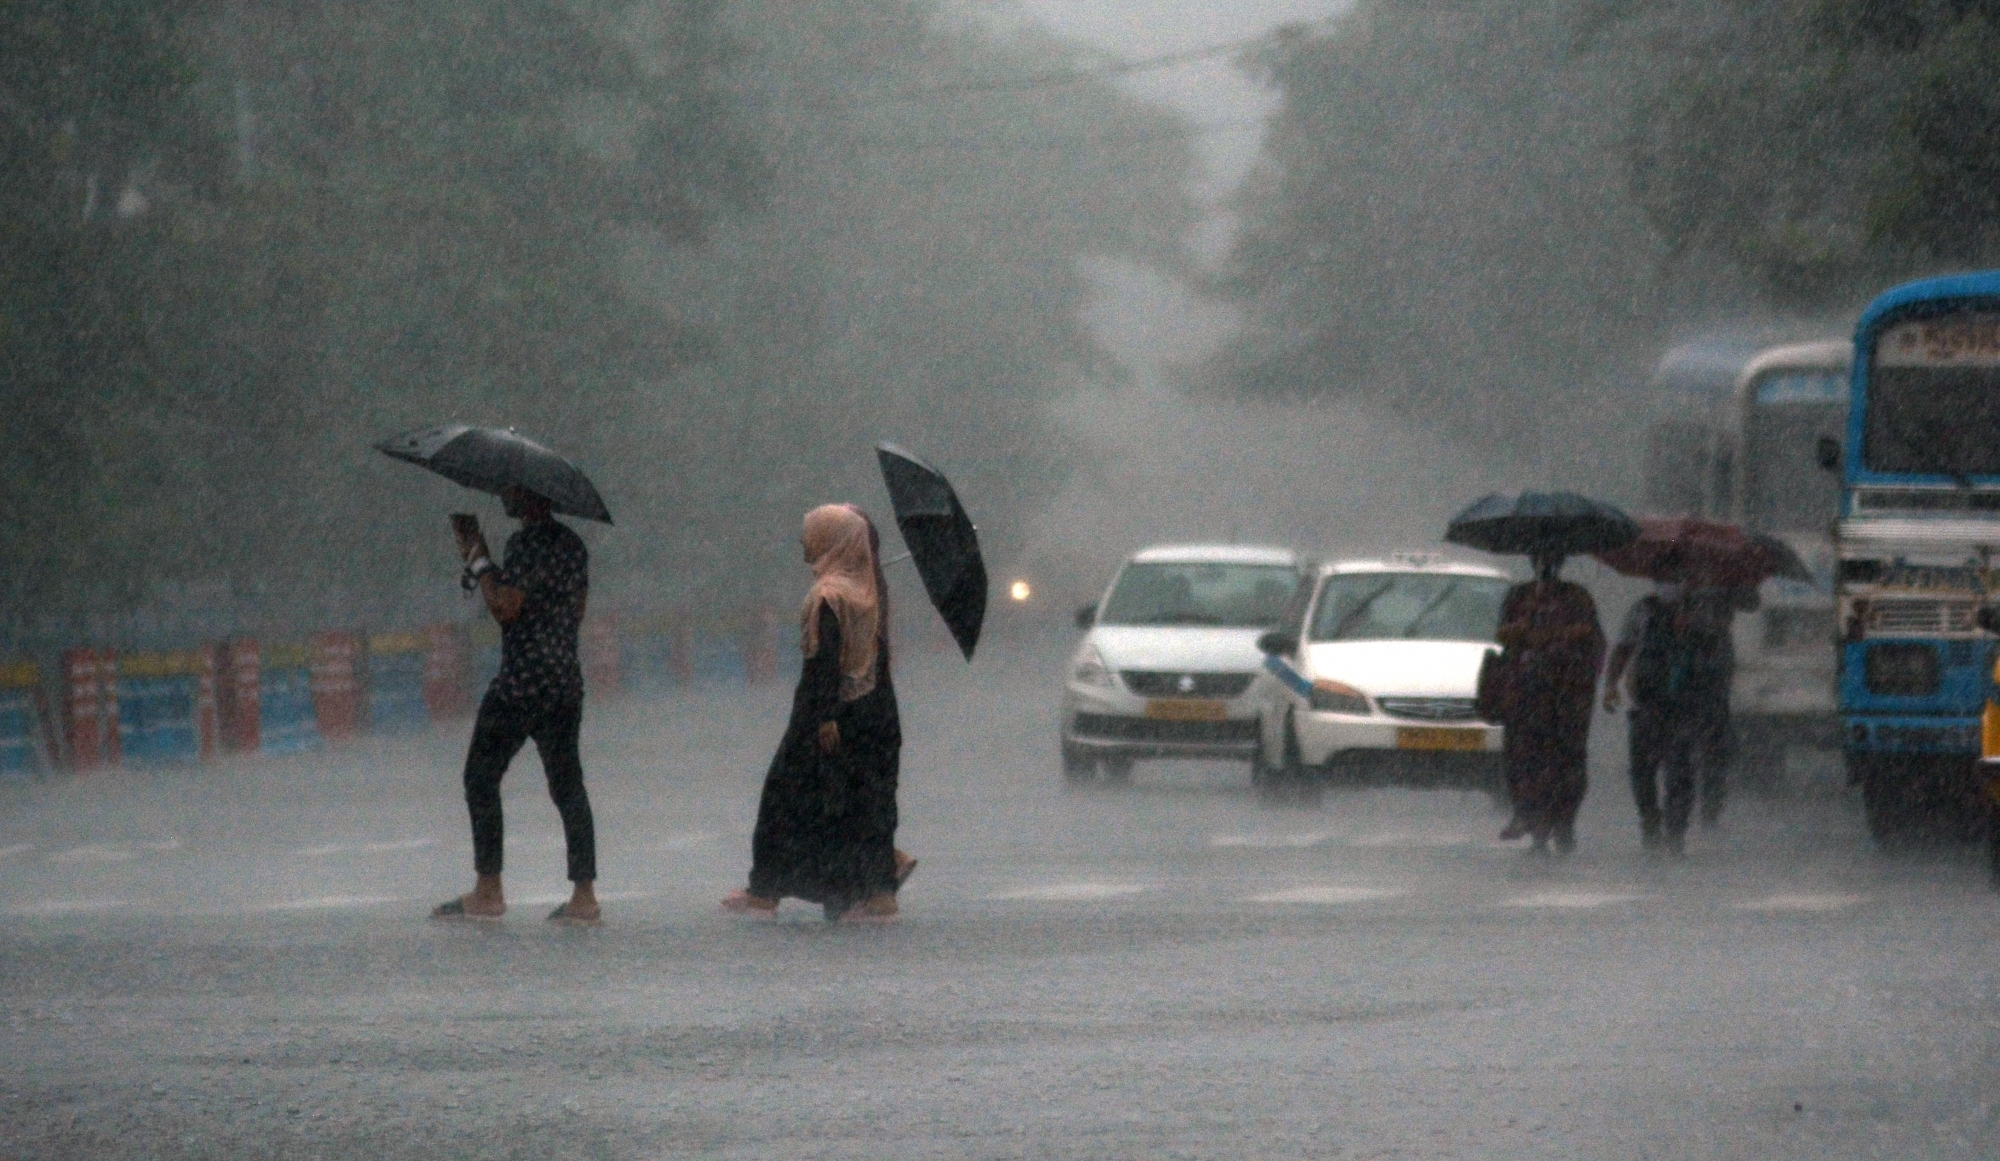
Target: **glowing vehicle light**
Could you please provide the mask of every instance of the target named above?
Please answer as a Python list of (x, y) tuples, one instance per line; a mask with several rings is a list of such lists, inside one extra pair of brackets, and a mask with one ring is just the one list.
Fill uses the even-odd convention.
[(1011, 599), (1017, 602), (1025, 602), (1031, 597), (1032, 593), (1031, 587), (1026, 580), (1015, 580), (1010, 587), (1009, 592)]

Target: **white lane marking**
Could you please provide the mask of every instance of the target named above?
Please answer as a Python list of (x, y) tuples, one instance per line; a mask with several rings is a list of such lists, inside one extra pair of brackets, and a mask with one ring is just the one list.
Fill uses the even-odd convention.
[(361, 853), (386, 853), (422, 849), (436, 844), (438, 840), (434, 837), (413, 838), (378, 842), (345, 844), (330, 844), (296, 850), (295, 854), (306, 857), (323, 857), (340, 854)]
[(1737, 910), (1770, 911), (1829, 912), (1845, 909), (1865, 901), (1865, 895), (1830, 893), (1778, 893), (1757, 899), (1740, 902), (1734, 905)]
[(333, 895), (253, 906), (250, 910), (256, 912), (319, 910), (369, 906), (409, 901), (405, 898), (385, 896)]
[(33, 852), (35, 848), (32, 844), (14, 844), (0, 848), (0, 859)]
[(1304, 886), (1264, 893), (1247, 897), (1242, 902), (1262, 904), (1340, 904), (1398, 897), (1409, 893), (1407, 889), (1354, 886)]
[(137, 844), (139, 848), (146, 851), (164, 853), (178, 850), (183, 846), (179, 839), (165, 839), (154, 841), (144, 842)]
[(1322, 832), (1280, 835), (1268, 834), (1224, 835), (1213, 836), (1209, 841), (1209, 846), (1217, 848), (1277, 849), (1313, 847), (1330, 837), (1328, 832)]
[(47, 900), (10, 910), (10, 914), (22, 916), (53, 916), (97, 912), (129, 906), (127, 900), (111, 898), (95, 898), (91, 899)]
[(1076, 881), (1021, 888), (987, 896), (992, 901), (1032, 901), (1085, 902), (1106, 900), (1140, 894), (1152, 888), (1143, 884)]
[(53, 853), (48, 856), (49, 861), (64, 864), (91, 862), (116, 862), (129, 861), (137, 858), (137, 853), (127, 848), (103, 844), (90, 844)]
[(1650, 897), (1642, 893), (1626, 891), (1550, 890), (1516, 897), (1505, 901), (1504, 906), (1527, 908), (1552, 908), (1583, 909), (1637, 901)]
[(1358, 848), (1395, 848), (1434, 849), (1476, 845), (1489, 841), (1482, 837), (1462, 832), (1385, 831), (1358, 836), (1347, 840), (1346, 845)]

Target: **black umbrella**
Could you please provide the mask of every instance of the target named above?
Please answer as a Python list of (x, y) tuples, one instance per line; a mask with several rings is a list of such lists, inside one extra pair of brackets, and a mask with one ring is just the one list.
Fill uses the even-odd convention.
[(878, 459), (900, 529), (927, 592), (968, 661), (972, 657), (981, 629), (986, 608), (988, 579), (973, 526), (944, 475), (909, 452), (886, 442), (877, 446)]
[(494, 493), (516, 485), (547, 498), (555, 512), (611, 524), (612, 518), (598, 492), (583, 472), (561, 455), (512, 431), (452, 424), (411, 431), (384, 440), (375, 447), (388, 456), (424, 467), (468, 488)]
[(1459, 513), (1448, 524), (1445, 541), (1500, 554), (1554, 554), (1573, 555), (1607, 551), (1629, 544), (1641, 534), (1637, 522), (1617, 508), (1568, 492), (1524, 492), (1517, 496), (1490, 494)]

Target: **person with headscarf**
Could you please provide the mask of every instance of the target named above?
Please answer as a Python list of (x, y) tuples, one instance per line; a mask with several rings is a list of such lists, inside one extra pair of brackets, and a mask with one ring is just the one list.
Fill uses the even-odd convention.
[(818, 506), (806, 515), (802, 536), (804, 557), (815, 578), (801, 610), (803, 665), (786, 730), (765, 779), (752, 844), (753, 861), (748, 886), (723, 900), (725, 910), (750, 915), (774, 914), (782, 898), (795, 897), (822, 905), (829, 920), (886, 923), (898, 915), (896, 892), (916, 862), (893, 847), (901, 733), (890, 668), (887, 593), (879, 567), (879, 538), (872, 522), (852, 504)]
[(1592, 598), (1582, 586), (1559, 579), (1563, 555), (1545, 552), (1530, 557), (1536, 578), (1510, 589), (1504, 600), (1496, 637), (1503, 648), (1503, 664), (1509, 676), (1504, 741), (1506, 780), (1515, 815), (1500, 837), (1507, 839), (1530, 836), (1537, 853), (1553, 848), (1564, 855), (1575, 848), (1575, 818), (1587, 789), (1587, 742), (1598, 672), (1604, 658), (1605, 641)]

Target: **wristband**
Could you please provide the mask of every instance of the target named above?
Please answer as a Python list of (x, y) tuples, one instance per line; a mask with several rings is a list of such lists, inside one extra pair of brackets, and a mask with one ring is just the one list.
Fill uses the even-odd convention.
[(497, 570), (497, 566), (493, 563), (489, 557), (481, 556), (468, 563), (467, 569), (468, 574), (476, 580), (488, 572)]

